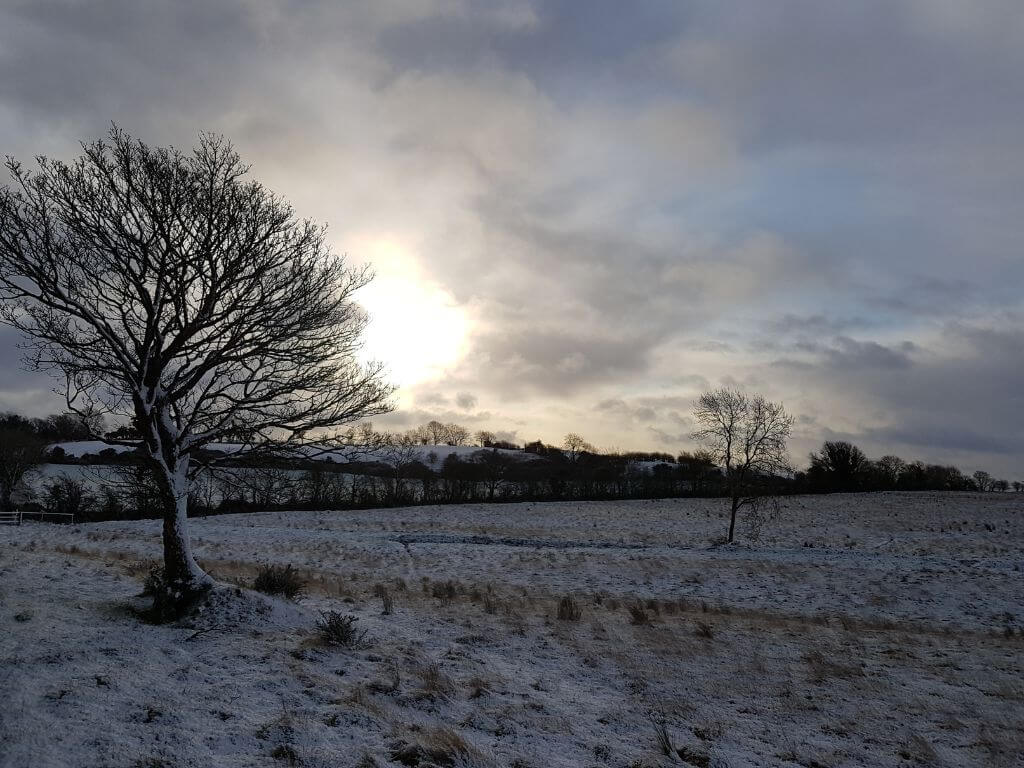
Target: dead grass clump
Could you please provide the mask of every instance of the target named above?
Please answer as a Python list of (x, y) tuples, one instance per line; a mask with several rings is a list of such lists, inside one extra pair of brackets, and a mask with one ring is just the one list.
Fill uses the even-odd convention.
[(432, 597), (439, 599), (446, 604), (451, 602), (459, 593), (459, 585), (451, 580), (443, 582), (435, 582), (430, 585), (430, 593)]
[(805, 654), (802, 658), (809, 666), (810, 679), (814, 682), (819, 683), (836, 678), (850, 678), (863, 675), (863, 671), (859, 667), (837, 663), (826, 657), (821, 651), (816, 650)]
[(939, 756), (929, 742), (918, 733), (911, 731), (907, 735), (904, 745), (898, 752), (899, 756), (905, 760), (911, 761), (927, 765), (936, 765), (939, 761)]
[(675, 750), (664, 717), (657, 717), (652, 714), (649, 716), (655, 731), (656, 742), (661, 753), (666, 756), (671, 757), (675, 756)]
[(260, 568), (252, 584), (253, 589), (269, 595), (280, 595), (292, 600), (302, 593), (305, 588), (306, 582), (290, 564), (286, 566), (271, 565)]
[(482, 601), (484, 611), (486, 614), (493, 615), (497, 613), (500, 605), (499, 601), (490, 594), (485, 594)]
[(709, 622), (699, 621), (696, 624), (695, 633), (697, 636), (705, 639), (712, 639), (714, 635), (714, 628)]
[(321, 615), (317, 622), (317, 628), (323, 641), (331, 645), (336, 645), (352, 649), (368, 647), (367, 635), (366, 631), (357, 629), (355, 623), (359, 618), (353, 615), (344, 615), (335, 611), (329, 611)]
[(639, 601), (627, 607), (630, 615), (630, 624), (638, 626), (650, 625), (651, 618), (643, 604)]
[(413, 672), (418, 679), (420, 684), (416, 692), (418, 698), (432, 699), (438, 697), (446, 698), (455, 692), (455, 686), (451, 678), (442, 671), (437, 663), (433, 661), (429, 661), (414, 668)]
[(374, 595), (382, 600), (382, 615), (390, 615), (393, 613), (394, 603), (393, 597), (385, 585), (381, 584), (377, 584), (374, 589)]
[(557, 608), (557, 618), (561, 621), (570, 621), (574, 622), (579, 620), (581, 616), (581, 610), (575, 599), (571, 594), (567, 594), (560, 599)]
[(299, 765), (299, 758), (294, 748), (290, 745), (286, 744), (282, 744), (275, 747), (270, 754), (275, 759), (284, 762), (290, 766), (295, 766)]
[(459, 734), (449, 728), (437, 727), (423, 730), (410, 737), (396, 740), (390, 745), (389, 756), (392, 761), (407, 766), (425, 766), (431, 764), (442, 766), (469, 765), (480, 765), (488, 763), (480, 752), (472, 746)]
[(469, 690), (469, 699), (475, 699), (479, 698), (491, 692), (491, 685), (489, 681), (482, 677), (478, 676), (474, 676), (468, 680), (466, 684)]

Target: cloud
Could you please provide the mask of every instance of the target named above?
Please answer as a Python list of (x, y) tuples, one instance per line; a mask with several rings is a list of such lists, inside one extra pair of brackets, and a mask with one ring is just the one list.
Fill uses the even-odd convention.
[(464, 410), (468, 410), (474, 408), (477, 403), (477, 397), (471, 393), (465, 392), (458, 392), (455, 399), (457, 405)]
[[(189, 147), (200, 129), (223, 131), (233, 139), (259, 179), (292, 201), (299, 213), (331, 224), (331, 242), (357, 262), (365, 257), (353, 244), (398, 243), (417, 277), (437, 287), (469, 324), (457, 358), (406, 391), (394, 424), (439, 418), (523, 431), (555, 441), (568, 430), (589, 431), (591, 441), (640, 448), (649, 440), (686, 447), (688, 397), (727, 382), (763, 390), (806, 418), (799, 438), (812, 445), (829, 425), (882, 451), (886, 439), (910, 449), (1010, 468), (1020, 461), (1019, 323), (1024, 179), (1024, 25), (1016, 3), (867, 2), (847, 5), (791, 0), (732, 8), (718, 2), (589, 3), (585, 15), (574, 2), (419, 0), (412, 2), (160, 2), (9, 2), (0, 13), (0, 146), (21, 158), (41, 153), (69, 157), (79, 140), (101, 136), (112, 118), (147, 141)], [(0, 333), (0, 408), (58, 410), (47, 379), (15, 370), (14, 336)], [(419, 320), (407, 307), (393, 307), (398, 326)]]

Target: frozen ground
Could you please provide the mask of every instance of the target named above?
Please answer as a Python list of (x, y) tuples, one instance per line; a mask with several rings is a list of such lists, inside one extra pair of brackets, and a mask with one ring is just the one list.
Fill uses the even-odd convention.
[[(1010, 494), (876, 494), (792, 498), (762, 527), (760, 541), (725, 548), (711, 542), (725, 530), (724, 505), (718, 500), (453, 506), (327, 513), (294, 512), (213, 517), (194, 521), (194, 543), (203, 563), (225, 582), (246, 585), (262, 563), (293, 564), (309, 579), (308, 592), (295, 603), (230, 590), (182, 626), (150, 626), (130, 612), (145, 572), (159, 552), (159, 526), (153, 521), (0, 529), (0, 766), (331, 766), (414, 765), (545, 766), (1012, 766), (1024, 755), (1024, 502)], [(324, 609), (354, 614), (370, 639), (368, 647), (349, 651), (318, 642), (315, 620)], [(582, 610), (576, 622), (557, 619), (557, 600), (571, 592)], [(662, 721), (680, 757), (661, 756), (653, 720)], [(394, 598), (394, 613), (382, 616), (378, 584)], [(631, 624), (638, 600), (648, 622)]]

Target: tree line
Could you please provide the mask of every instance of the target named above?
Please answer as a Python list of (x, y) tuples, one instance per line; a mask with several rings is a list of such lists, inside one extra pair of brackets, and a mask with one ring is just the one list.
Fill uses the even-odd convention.
[[(708, 447), (672, 455), (662, 452), (601, 452), (576, 433), (569, 433), (558, 446), (538, 440), (520, 446), (481, 431), (456, 443), (449, 440), (470, 431), (434, 421), (403, 433), (377, 433), (364, 427), (365, 457), (343, 463), (306, 458), (235, 459), (196, 473), (188, 499), (193, 516), (276, 509), (341, 509), (445, 503), (638, 499), (694, 496), (730, 498), (739, 510), (760, 499), (783, 494), (886, 491), (1023, 491), (1024, 484), (995, 480), (984, 470), (967, 475), (955, 467), (904, 460), (891, 454), (872, 461), (857, 446), (845, 441), (825, 441), (819, 451), (811, 453), (807, 469), (786, 472), (784, 445), (776, 445), (771, 463), (760, 458), (746, 467), (750, 475), (731, 484), (728, 470), (704, 434), (696, 434)], [(0, 491), (8, 509), (16, 487), (43, 463), (85, 465), (85, 477), (73, 478), (58, 474), (40, 484), (38, 492), (20, 506), (47, 513), (72, 514), (80, 521), (145, 518), (162, 514), (158, 488), (139, 451), (119, 452), (110, 447), (79, 457), (69, 456), (55, 443), (83, 439), (98, 425), (84, 426), (70, 412), (35, 419), (0, 413)], [(445, 453), (445, 447), (476, 446), (474, 452)], [(200, 451), (194, 458), (198, 468), (209, 458)], [(431, 443), (434, 435), (450, 437), (445, 443)]]

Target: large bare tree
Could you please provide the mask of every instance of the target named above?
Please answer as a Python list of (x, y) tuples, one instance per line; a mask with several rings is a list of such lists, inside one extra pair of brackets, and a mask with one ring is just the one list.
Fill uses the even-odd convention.
[(701, 427), (690, 436), (699, 442), (713, 460), (723, 469), (731, 503), (731, 510), (728, 541), (733, 542), (737, 513), (741, 507), (757, 504), (765, 480), (788, 470), (786, 446), (794, 421), (785, 411), (782, 404), (770, 402), (760, 395), (749, 395), (740, 391), (723, 388), (701, 394), (694, 412), (695, 419)]
[(367, 317), (352, 297), (372, 277), (368, 271), (350, 268), (325, 242), (325, 229), (308, 220), (298, 220), (287, 202), (246, 176), (248, 169), (226, 139), (204, 134), (190, 153), (148, 146), (113, 127), (107, 139), (81, 145), (84, 153), (70, 164), (40, 157), (38, 170), (29, 171), (13, 158), (6, 161), (13, 183), (0, 191), (0, 295), (4, 300), (2, 319), (27, 335), (31, 367), (55, 371), (65, 381), (68, 404), (82, 415), (109, 414), (135, 428), (165, 504), (163, 523), (165, 605), (180, 605), (212, 583), (192, 555), (187, 527), (188, 488), (196, 450), (231, 436), (239, 454), (323, 444), (345, 424), (389, 410), (390, 387), (383, 382), (380, 364), (360, 365), (357, 357)]

